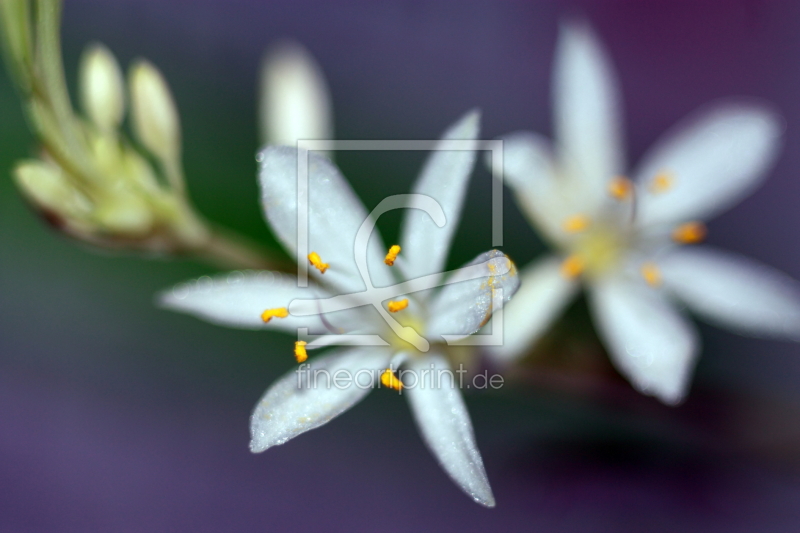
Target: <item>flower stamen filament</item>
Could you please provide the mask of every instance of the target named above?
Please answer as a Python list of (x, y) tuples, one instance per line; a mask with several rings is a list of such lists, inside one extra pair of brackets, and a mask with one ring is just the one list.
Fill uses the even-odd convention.
[(676, 242), (683, 244), (695, 244), (703, 241), (707, 233), (707, 227), (701, 222), (690, 222), (678, 226), (672, 233), (672, 239)]
[(302, 363), (306, 361), (308, 357), (306, 347), (307, 341), (296, 341), (295, 344), (294, 353), (297, 363)]
[(570, 255), (561, 263), (561, 272), (563, 276), (569, 279), (574, 279), (580, 276), (583, 272), (585, 268), (585, 262), (578, 255)]
[(608, 191), (610, 195), (618, 201), (622, 201), (628, 199), (632, 194), (633, 186), (631, 180), (624, 176), (618, 176), (611, 180), (608, 186)]
[(661, 172), (654, 177), (651, 182), (649, 188), (651, 193), (655, 194), (659, 194), (663, 193), (667, 191), (673, 187), (674, 178), (670, 173), (666, 172)]
[(656, 287), (660, 285), (662, 280), (661, 273), (658, 267), (655, 263), (651, 262), (647, 262), (642, 265), (640, 272), (645, 281), (652, 287)]
[(401, 247), (398, 245), (392, 245), (388, 251), (385, 257), (384, 261), (387, 266), (393, 266), (398, 256), (401, 251)]
[(289, 316), (288, 308), (282, 308), (266, 309), (261, 315), (262, 320), (266, 323), (269, 323), (272, 318), (285, 318)]
[(383, 386), (399, 391), (403, 388), (402, 381), (395, 376), (394, 372), (390, 369), (386, 369), (381, 375), (380, 379)]
[(387, 305), (388, 310), (393, 313), (396, 313), (407, 308), (409, 303), (409, 301), (407, 298), (405, 299), (393, 301), (389, 301)]
[(577, 233), (582, 232), (589, 228), (591, 224), (591, 219), (583, 214), (578, 214), (570, 217), (565, 220), (562, 225), (565, 232), (570, 233)]
[(329, 268), (329, 264), (323, 262), (320, 256), (315, 252), (311, 252), (308, 256), (309, 263), (320, 271), (321, 274), (324, 274), (327, 269)]

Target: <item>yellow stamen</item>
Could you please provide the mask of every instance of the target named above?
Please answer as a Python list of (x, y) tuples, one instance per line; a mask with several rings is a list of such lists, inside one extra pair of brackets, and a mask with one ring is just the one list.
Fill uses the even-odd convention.
[(400, 300), (394, 301), (389, 301), (387, 305), (389, 312), (395, 313), (405, 309), (408, 307), (409, 301), (408, 299), (404, 299)]
[(676, 242), (684, 244), (695, 244), (703, 241), (707, 233), (706, 226), (700, 222), (689, 222), (679, 226), (672, 232), (672, 239)]
[(295, 344), (294, 353), (297, 363), (302, 363), (306, 361), (308, 357), (306, 349), (307, 341), (296, 341)]
[(652, 262), (649, 262), (642, 265), (640, 272), (642, 276), (649, 285), (655, 287), (659, 286), (661, 283), (661, 273), (659, 269), (656, 264)]
[(584, 261), (579, 257), (575, 255), (570, 255), (561, 263), (561, 272), (563, 276), (569, 279), (574, 279), (581, 275), (585, 267)]
[(261, 316), (262, 320), (267, 323), (273, 318), (284, 318), (288, 317), (289, 313), (287, 308), (276, 308), (274, 309), (268, 309), (263, 312)]
[(672, 188), (674, 180), (672, 175), (666, 172), (661, 172), (654, 177), (649, 187), (650, 191), (654, 194), (659, 194), (663, 193)]
[(570, 217), (565, 220), (562, 225), (563, 229), (568, 233), (576, 233), (581, 232), (587, 229), (591, 224), (591, 219), (584, 215), (579, 214)]
[(328, 268), (330, 264), (323, 263), (319, 255), (315, 252), (311, 252), (308, 256), (309, 263), (320, 271), (323, 275)]
[(631, 180), (624, 176), (618, 176), (611, 180), (608, 186), (608, 190), (612, 197), (621, 201), (630, 197), (632, 193), (633, 187)]
[(386, 369), (381, 375), (381, 382), (385, 387), (400, 391), (403, 386), (402, 382), (400, 381), (390, 369)]
[(401, 251), (401, 247), (398, 245), (392, 245), (389, 250), (385, 257), (384, 263), (387, 265), (392, 267), (398, 255)]

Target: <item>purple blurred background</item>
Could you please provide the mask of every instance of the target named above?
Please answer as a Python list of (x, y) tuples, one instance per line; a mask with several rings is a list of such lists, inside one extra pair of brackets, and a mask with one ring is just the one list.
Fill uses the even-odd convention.
[[(797, 531), (800, 520), (800, 348), (793, 344), (751, 340), (703, 327), (705, 347), (689, 401), (673, 409), (636, 394), (610, 370), (603, 353), (556, 354), (512, 377), (504, 390), (467, 397), (498, 505), (493, 511), (477, 507), (450, 482), (420, 441), (403, 399), (379, 392), (329, 425), (258, 456), (247, 451), (249, 411), (269, 383), (292, 367), (291, 339), (265, 333), (226, 330), (152, 308), (152, 294), (183, 279), (213, 272), (207, 266), (186, 262), (157, 262), (93, 253), (53, 235), (28, 211), (6, 178), (0, 182), (0, 531), (479, 531)], [(771, 178), (754, 196), (710, 224), (710, 243), (753, 256), (800, 278), (800, 256), (796, 235), (800, 222), (800, 3), (790, 1), (444, 2), (261, 2), (251, 1), (67, 0), (64, 25), (65, 62), (72, 79), (82, 46), (100, 39), (125, 63), (141, 54), (159, 65), (171, 84), (183, 118), (186, 168), (192, 195), (207, 216), (271, 243), (256, 202), (254, 153), (256, 149), (255, 88), (260, 52), (275, 39), (292, 36), (307, 45), (330, 78), (339, 139), (434, 138), (466, 109), (481, 107), (485, 139), (523, 128), (550, 133), (549, 89), (551, 61), (559, 21), (568, 15), (588, 18), (607, 45), (622, 80), (630, 154), (635, 160), (666, 129), (699, 106), (720, 97), (744, 95), (774, 102), (786, 117), (786, 148)], [(384, 195), (408, 190), (424, 154), (345, 153), (338, 163), (368, 205), (375, 205)], [(451, 261), (454, 266), (490, 246), (488, 173), (477, 171)], [(34, 149), (9, 80), (0, 74), (0, 162), (4, 171)], [(504, 250), (523, 265), (543, 249), (507, 195)], [(566, 339), (590, 339), (580, 304), (557, 329)], [(397, 234), (390, 217), (380, 226), (389, 241)]]

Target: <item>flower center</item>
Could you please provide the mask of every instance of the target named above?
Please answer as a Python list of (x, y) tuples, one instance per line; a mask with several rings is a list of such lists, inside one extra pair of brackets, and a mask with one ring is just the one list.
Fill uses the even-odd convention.
[[(384, 337), (396, 351), (408, 351), (412, 353), (420, 353), (417, 349), (415, 343), (419, 337), (424, 337), (424, 329), (425, 321), (420, 318), (414, 310), (415, 306), (408, 310), (410, 298), (406, 297), (395, 300), (391, 300), (386, 303), (387, 310), (395, 315), (394, 318), (403, 328), (398, 332), (388, 328)], [(384, 262), (388, 267), (393, 267), (401, 251), (401, 247), (395, 244), (390, 247), (385, 257)]]
[(570, 246), (570, 253), (562, 266), (562, 271), (566, 277), (576, 277), (582, 275), (590, 277), (599, 277), (618, 267), (629, 246), (626, 232), (612, 226), (603, 224), (595, 224), (576, 236)]
[[(622, 216), (609, 215), (600, 223), (596, 223), (584, 214), (575, 214), (565, 219), (561, 225), (566, 238), (564, 247), (570, 252), (561, 266), (562, 274), (568, 278), (576, 278), (583, 275), (595, 279), (621, 267), (629, 248), (635, 246), (636, 216), (636, 190), (630, 180), (623, 176), (617, 176), (610, 181), (607, 188), (608, 193), (624, 211), (615, 213)], [(707, 231), (706, 227), (701, 221), (690, 221), (674, 227), (670, 235), (673, 242), (679, 244), (695, 244), (703, 241)], [(648, 186), (648, 192), (655, 195), (667, 193), (673, 188), (675, 179), (671, 172), (662, 171), (651, 179)], [(661, 285), (661, 273), (656, 263), (648, 261), (640, 265), (640, 275), (650, 285), (654, 287)]]
[(414, 343), (420, 335), (424, 339), (425, 329), (425, 321), (414, 312), (406, 309), (408, 303), (406, 298), (406, 306), (396, 311), (392, 311), (394, 302), (390, 301), (387, 306), (390, 311), (397, 314), (394, 317), (403, 328), (398, 332), (396, 332), (387, 327), (386, 334), (381, 336), (397, 351), (409, 352), (414, 354), (419, 353)]

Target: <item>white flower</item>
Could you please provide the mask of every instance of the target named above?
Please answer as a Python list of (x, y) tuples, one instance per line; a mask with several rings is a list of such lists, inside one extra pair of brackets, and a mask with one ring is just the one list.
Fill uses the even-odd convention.
[[(353, 406), (377, 383), (400, 390), (407, 396), (424, 440), (452, 479), (476, 502), (493, 507), (494, 500), (474, 438), (472, 426), (444, 351), (443, 338), (463, 338), (477, 331), (519, 287), (515, 266), (498, 250), (481, 254), (472, 264), (470, 277), (460, 270), (440, 288), (408, 293), (401, 287), (398, 298), (377, 303), (378, 309), (365, 306), (321, 313), (313, 306), (340, 302), (345, 294), (364, 295), (365, 285), (354, 249), (362, 237), (357, 236), (364, 223), (371, 233), (372, 219), (331, 161), (313, 153), (309, 155), (308, 195), (310, 259), (314, 281), (308, 288), (299, 288), (296, 278), (268, 273), (236, 273), (214, 279), (206, 278), (180, 286), (162, 296), (162, 304), (172, 309), (192, 313), (215, 323), (242, 328), (271, 328), (294, 332), (303, 327), (318, 333), (377, 335), (384, 339), (383, 346), (354, 346), (336, 349), (278, 380), (262, 397), (251, 418), (251, 450), (258, 453), (321, 425)], [(459, 219), (469, 175), (474, 165), (478, 117), (473, 111), (448, 130), (443, 139), (467, 139), (470, 150), (432, 152), (413, 191), (436, 200), (439, 211), (433, 210), (433, 218), (416, 208), (406, 212), (400, 246), (392, 246), (388, 254), (376, 232), (363, 248), (371, 282), (376, 288), (392, 286), (399, 279), (440, 280), (453, 232)], [(271, 146), (260, 153), (260, 180), (265, 217), (288, 251), (297, 251), (297, 149)], [(295, 356), (303, 363), (308, 351), (338, 338), (329, 334), (318, 341), (296, 343)], [(354, 379), (347, 386), (336, 387), (325, 377), (313, 385), (316, 370)], [(417, 383), (403, 385), (392, 370), (399, 368), (412, 372)]]
[(554, 68), (554, 118), (556, 143), (553, 150), (543, 137), (530, 133), (514, 133), (504, 139), (505, 182), (513, 189), (522, 211), (560, 253), (529, 266), (522, 274), (522, 289), (506, 311), (506, 344), (494, 354), (505, 362), (520, 356), (575, 296), (581, 283), (586, 288), (595, 323), (616, 367), (639, 390), (674, 405), (686, 394), (699, 346), (695, 330), (674, 300), (711, 322), (751, 335), (800, 339), (800, 300), (795, 282), (765, 266), (703, 246), (684, 247), (702, 240), (706, 231), (702, 221), (735, 204), (754, 190), (774, 161), (780, 145), (781, 122), (775, 114), (759, 104), (722, 103), (700, 113), (660, 140), (627, 180), (618, 89), (609, 60), (587, 26), (567, 24), (560, 37)]

